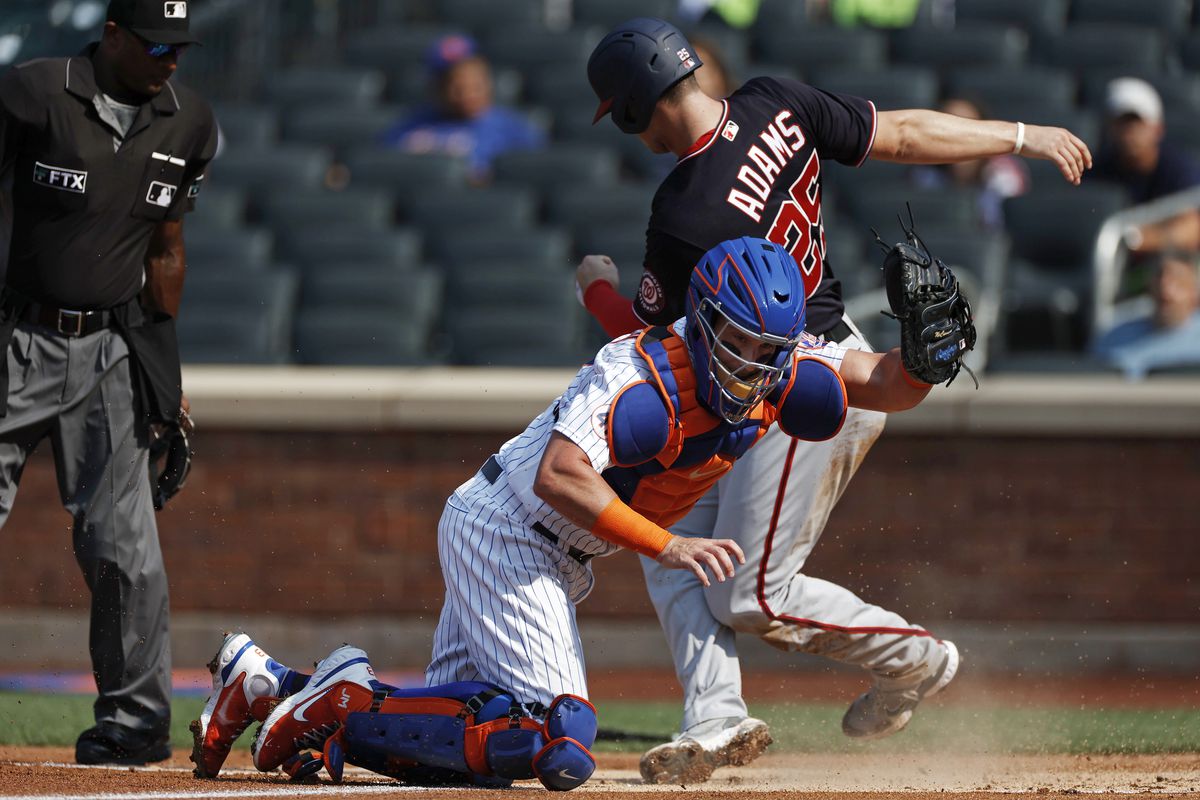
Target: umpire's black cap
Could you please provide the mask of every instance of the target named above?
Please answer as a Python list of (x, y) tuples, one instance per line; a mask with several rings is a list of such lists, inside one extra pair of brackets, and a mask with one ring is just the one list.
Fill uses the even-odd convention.
[(700, 67), (702, 63), (681, 31), (672, 24), (658, 18), (634, 18), (616, 27), (596, 47), (590, 57), (587, 68), (589, 82), (601, 101), (592, 124), (611, 112), (615, 124), (625, 133), (640, 133), (648, 127), (657, 101), (670, 88)]
[(199, 44), (198, 40), (189, 33), (189, 3), (184, 0), (110, 0), (107, 11), (107, 20), (131, 31), (147, 41), (164, 44)]

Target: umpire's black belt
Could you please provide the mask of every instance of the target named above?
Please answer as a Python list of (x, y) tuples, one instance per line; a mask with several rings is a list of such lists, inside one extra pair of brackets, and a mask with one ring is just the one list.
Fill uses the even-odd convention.
[[(503, 472), (503, 468), (498, 462), (495, 455), (491, 455), (480, 470), (480, 474), (490, 483), (494, 484)], [(556, 545), (560, 544), (559, 537), (540, 522), (534, 522), (530, 527), (540, 535)], [(569, 545), (565, 550), (570, 557), (581, 564), (586, 564), (595, 556)]]
[(86, 336), (109, 327), (112, 322), (112, 312), (108, 310), (77, 311), (48, 306), (37, 303), (29, 303), (21, 316), (24, 321), (47, 327), (66, 337), (77, 337)]

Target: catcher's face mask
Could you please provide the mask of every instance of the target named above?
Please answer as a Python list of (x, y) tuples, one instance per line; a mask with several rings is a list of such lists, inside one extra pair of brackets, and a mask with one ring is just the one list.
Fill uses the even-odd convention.
[(745, 419), (781, 381), (790, 357), (799, 340), (750, 331), (726, 317), (717, 305), (706, 299), (701, 302), (697, 322), (708, 351), (708, 371), (715, 397), (711, 397), (713, 410), (728, 422), (736, 423)]

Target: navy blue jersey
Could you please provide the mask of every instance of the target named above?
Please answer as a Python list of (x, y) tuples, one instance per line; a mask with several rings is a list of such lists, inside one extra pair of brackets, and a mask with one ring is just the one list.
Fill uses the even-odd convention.
[(844, 312), (840, 286), (827, 262), (822, 221), (820, 159), (832, 159), (854, 167), (865, 161), (873, 142), (876, 121), (874, 104), (860, 98), (829, 93), (790, 79), (755, 78), (724, 101), (724, 114), (709, 138), (682, 158), (655, 194), (648, 230), (643, 276), (633, 310), (646, 324), (667, 324), (684, 315), (687, 285), (693, 268), (705, 251), (725, 240), (746, 236), (767, 238), (788, 248), (802, 271), (808, 296), (807, 329), (820, 335), (836, 325)]

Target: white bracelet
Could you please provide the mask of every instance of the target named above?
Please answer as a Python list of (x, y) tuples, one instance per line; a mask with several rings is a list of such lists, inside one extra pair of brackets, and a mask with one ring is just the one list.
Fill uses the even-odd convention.
[(1020, 154), (1023, 148), (1025, 135), (1025, 126), (1023, 122), (1017, 122), (1017, 131), (1015, 145), (1013, 150), (1013, 154)]

